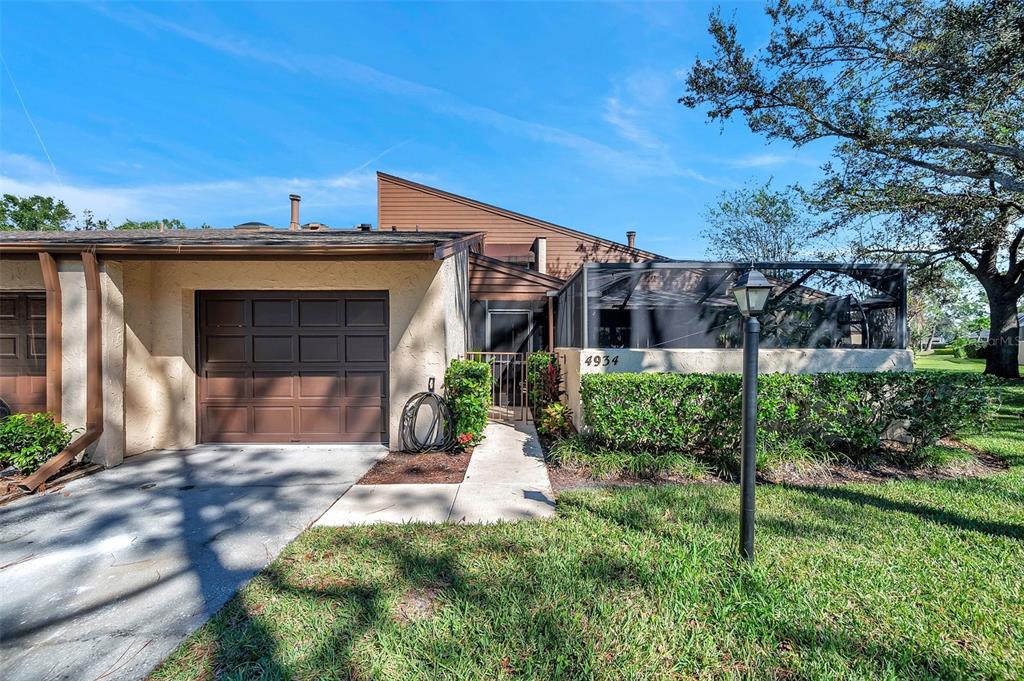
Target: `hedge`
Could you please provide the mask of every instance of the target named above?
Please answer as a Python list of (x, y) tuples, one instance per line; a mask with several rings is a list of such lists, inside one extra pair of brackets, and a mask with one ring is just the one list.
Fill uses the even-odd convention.
[(446, 371), (444, 381), (445, 396), (452, 414), (454, 429), (458, 442), (463, 445), (478, 443), (482, 438), (483, 431), (487, 424), (488, 412), (491, 402), (491, 386), (492, 382), (491, 369), (487, 363), (477, 361), (454, 359)]
[[(760, 448), (797, 445), (824, 456), (837, 454), (862, 463), (886, 451), (889, 458), (911, 458), (921, 449), (967, 425), (985, 421), (994, 411), (992, 392), (984, 389), (991, 382), (981, 374), (933, 371), (873, 373), (832, 373), (811, 375), (767, 374), (760, 377), (758, 408)], [(741, 440), (741, 376), (733, 374), (622, 374), (587, 374), (582, 377), (581, 394), (585, 423), (590, 434), (601, 445), (622, 450), (658, 452), (689, 452), (732, 468)]]

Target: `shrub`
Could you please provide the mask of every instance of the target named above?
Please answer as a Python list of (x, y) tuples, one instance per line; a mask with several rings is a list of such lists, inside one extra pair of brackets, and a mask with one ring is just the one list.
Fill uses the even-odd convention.
[[(845, 373), (806, 375), (770, 374), (760, 376), (758, 408), (760, 449), (764, 452), (775, 447), (808, 450), (823, 459), (837, 455), (859, 461), (871, 460), (885, 450), (891, 458), (908, 458), (942, 437), (971, 424), (983, 422), (994, 410), (987, 378), (979, 374), (928, 371), (909, 373)], [(735, 470), (741, 435), (741, 377), (737, 375), (663, 374), (584, 374), (581, 389), (585, 425), (600, 445), (619, 449), (656, 452), (678, 451), (691, 452), (725, 470)]]
[(640, 478), (653, 477), (660, 473), (671, 473), (678, 476), (691, 479), (701, 479), (709, 473), (708, 465), (689, 455), (677, 452), (654, 453), (650, 452), (631, 452), (602, 446), (591, 437), (581, 434), (576, 434), (557, 441), (552, 447), (549, 453), (549, 460), (562, 466), (584, 468), (596, 479), (618, 474), (625, 474)]
[(544, 407), (559, 401), (562, 394), (560, 368), (557, 358), (554, 354), (543, 352), (530, 353), (527, 359), (527, 374), (529, 403), (535, 413), (540, 413)]
[(949, 348), (955, 358), (962, 359), (984, 359), (985, 345), (979, 341), (963, 338), (958, 338), (949, 343)]
[(491, 387), (492, 379), (490, 366), (484, 362), (454, 359), (446, 371), (444, 382), (446, 399), (452, 414), (454, 431), (458, 442), (461, 446), (478, 443), (482, 438), (483, 431), (487, 423), (488, 411), (491, 401)]
[(545, 405), (540, 411), (540, 415), (537, 421), (537, 428), (539, 433), (552, 437), (562, 437), (568, 434), (572, 430), (571, 416), (571, 412), (567, 406), (559, 402)]
[(63, 450), (70, 442), (74, 432), (65, 425), (55, 421), (50, 413), (35, 413), (33, 414), (13, 414), (0, 421), (0, 462), (5, 466), (13, 466), (24, 474), (32, 473), (48, 460)]

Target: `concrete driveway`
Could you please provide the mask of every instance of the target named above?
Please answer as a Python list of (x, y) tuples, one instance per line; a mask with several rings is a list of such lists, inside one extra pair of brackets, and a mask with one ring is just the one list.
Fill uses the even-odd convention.
[(0, 678), (6, 681), (60, 679), (129, 679), (142, 677), (221, 606), (291, 540), (314, 521), (386, 452), (381, 446), (205, 445), (181, 451), (150, 452), (128, 460), (123, 465), (68, 484), (63, 490), (0, 507)]

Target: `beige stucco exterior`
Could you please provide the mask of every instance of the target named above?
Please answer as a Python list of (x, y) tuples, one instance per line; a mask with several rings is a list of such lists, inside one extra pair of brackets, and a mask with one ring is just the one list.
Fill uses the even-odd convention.
[[(577, 428), (582, 427), (582, 409), (580, 395), (581, 375), (592, 373), (742, 373), (742, 350), (712, 349), (595, 349), (557, 348), (555, 352), (560, 358), (565, 378), (565, 399)], [(759, 352), (759, 373), (796, 373), (913, 371), (913, 354), (908, 350), (865, 349), (764, 349)]]
[(196, 350), (195, 293), (202, 290), (386, 290), (389, 294), (390, 322), (390, 375), (389, 442), (393, 447), (399, 444), (398, 425), (402, 409), (411, 395), (427, 388), (428, 379), (435, 378), (439, 388), (449, 359), (465, 352), (466, 315), (460, 302), (460, 281), (464, 281), (464, 260), (454, 256), (443, 261), (292, 261), (270, 262), (213, 260), (199, 261), (125, 261), (123, 265), (125, 304), (124, 344), (126, 352), (125, 399), (126, 451), (129, 455), (154, 449), (184, 447), (196, 443)]

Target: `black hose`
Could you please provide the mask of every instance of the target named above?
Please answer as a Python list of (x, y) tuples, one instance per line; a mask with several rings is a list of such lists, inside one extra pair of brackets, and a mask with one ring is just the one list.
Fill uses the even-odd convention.
[[(400, 423), (400, 434), (403, 450), (416, 453), (450, 450), (455, 441), (452, 415), (447, 402), (439, 395), (434, 392), (434, 379), (430, 378), (428, 391), (415, 394), (404, 407)], [(430, 423), (422, 424), (418, 413), (425, 406), (431, 410)], [(422, 438), (416, 431), (423, 433)], [(429, 426), (424, 430), (423, 425)]]

